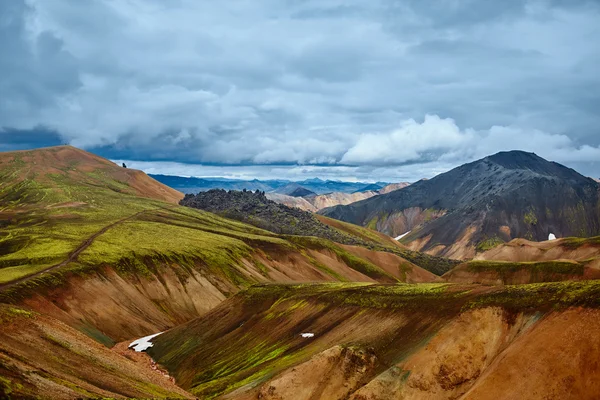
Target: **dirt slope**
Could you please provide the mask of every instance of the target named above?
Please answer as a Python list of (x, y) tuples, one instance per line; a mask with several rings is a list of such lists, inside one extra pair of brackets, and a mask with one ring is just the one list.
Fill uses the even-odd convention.
[(561, 259), (566, 259), (579, 261), (583, 261), (600, 257), (600, 237), (595, 237), (591, 238), (565, 238), (540, 242), (535, 242), (522, 239), (514, 239), (508, 243), (499, 245), (482, 253), (477, 254), (475, 260), (490, 260), (520, 262), (537, 261), (545, 261)]
[(109, 349), (80, 332), (52, 318), (24, 309), (0, 304), (0, 398), (42, 398), (63, 399), (108, 397), (163, 398), (193, 398), (190, 394), (177, 387), (170, 379)]
[[(474, 285), (360, 285), (352, 284), (277, 286), (256, 287), (225, 302), (206, 316), (178, 327), (158, 337), (149, 353), (174, 375), (181, 386), (201, 397), (221, 396), (230, 399), (391, 399), (447, 399), (466, 398), (595, 399), (600, 372), (593, 361), (599, 354), (598, 337), (600, 282), (592, 281), (577, 283), (553, 283), (508, 287), (489, 287)], [(301, 333), (310, 333), (315, 336), (303, 337)], [(519, 354), (528, 356), (519, 362)]]
[(494, 261), (472, 261), (466, 262), (454, 268), (442, 276), (443, 280), (456, 283), (473, 283), (489, 285), (498, 284), (506, 284), (510, 285), (546, 282), (572, 281), (596, 279), (600, 279), (600, 269), (592, 262), (579, 263), (575, 260), (561, 260), (526, 262)]

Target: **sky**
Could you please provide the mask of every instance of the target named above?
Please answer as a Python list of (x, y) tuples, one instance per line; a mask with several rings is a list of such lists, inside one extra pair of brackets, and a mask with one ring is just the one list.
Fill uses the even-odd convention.
[(376, 181), (410, 181), (433, 176), (461, 164), (504, 150), (522, 149), (569, 166), (588, 176), (600, 176), (600, 0), (222, 0), (0, 0), (0, 151), (70, 144), (148, 172), (180, 175), (303, 179), (317, 176), (330, 179)]

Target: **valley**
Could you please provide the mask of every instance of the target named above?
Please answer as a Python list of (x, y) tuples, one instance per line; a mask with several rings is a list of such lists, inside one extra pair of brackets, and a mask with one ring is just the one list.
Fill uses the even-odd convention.
[[(470, 242), (468, 256), (451, 259), (414, 245), (415, 237), (456, 212), (444, 206), (441, 213), (402, 212), (413, 231), (398, 242), (379, 223), (362, 226), (331, 218), (336, 212), (317, 214), (271, 201), (264, 192), (213, 190), (186, 196), (136, 170), (128, 169), (68, 145), (29, 151), (0, 153), (0, 398), (108, 398), (341, 399), (433, 398), (438, 399), (522, 398), (535, 391), (537, 398), (593, 399), (598, 390), (593, 381), (599, 374), (592, 361), (598, 357), (600, 243), (597, 237), (564, 238), (562, 230), (551, 228), (560, 239), (540, 242), (520, 238), (478, 246)], [(403, 197), (436, 178), (372, 197)], [(127, 348), (136, 339), (157, 334), (143, 354)], [(534, 230), (559, 221), (539, 219)], [(514, 377), (525, 374), (531, 377), (515, 386)], [(346, 206), (361, 210), (370, 199)], [(464, 246), (459, 236), (449, 246)]]

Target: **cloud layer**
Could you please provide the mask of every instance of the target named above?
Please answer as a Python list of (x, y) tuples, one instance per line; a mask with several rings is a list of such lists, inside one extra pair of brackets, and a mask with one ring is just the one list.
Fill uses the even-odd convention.
[(227, 165), (255, 165), (314, 166), (352, 178), (360, 171), (370, 174), (414, 176), (503, 150), (524, 149), (577, 167), (586, 174), (600, 175), (600, 113), (600, 79), (597, 69), (600, 59), (600, 3), (592, 0), (512, 0), (500, 3), (466, 0), (448, 2), (379, 0), (227, 1), (90, 0), (86, 2), (53, 0), (13, 0), (0, 3), (0, 43), (10, 57), (0, 57), (0, 146), (5, 149), (67, 142), (116, 159)]

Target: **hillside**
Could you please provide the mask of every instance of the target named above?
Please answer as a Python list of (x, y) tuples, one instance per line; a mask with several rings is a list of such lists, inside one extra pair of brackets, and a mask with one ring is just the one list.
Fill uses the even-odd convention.
[(393, 237), (409, 232), (401, 241), (412, 249), (455, 258), (472, 258), (478, 250), (485, 250), (491, 246), (517, 238), (539, 241), (546, 240), (551, 232), (558, 237), (577, 236), (586, 237), (600, 234), (599, 184), (559, 164), (547, 161), (531, 153), (513, 151), (500, 153), (462, 166), (428, 180), (419, 181), (405, 188), (346, 206), (338, 206), (320, 211), (327, 216), (376, 229)]
[[(189, 207), (207, 211), (226, 217), (238, 220), (278, 234), (316, 237), (347, 245), (359, 246), (372, 250), (391, 252), (424, 269), (440, 276), (459, 263), (443, 258), (430, 256), (417, 252), (409, 250), (395, 242), (390, 245), (391, 238), (384, 240), (374, 234), (366, 234), (368, 230), (350, 227), (334, 223), (329, 219), (317, 218), (314, 214), (271, 201), (266, 196), (264, 192), (236, 191), (228, 191), (215, 189), (205, 192), (201, 192), (196, 195), (187, 194), (180, 204)], [(315, 249), (325, 249), (329, 247), (321, 240), (313, 240), (288, 237), (287, 239), (295, 242), (302, 241), (303, 245)]]
[[(170, 328), (204, 314), (238, 291), (257, 283), (310, 281), (429, 282), (439, 278), (399, 256), (361, 247), (341, 245), (324, 239), (315, 243), (313, 238), (283, 236), (210, 213), (173, 204), (181, 195), (147, 177), (143, 173), (119, 167), (108, 161), (69, 146), (1, 154), (3, 182), (0, 198), (0, 302), (11, 305), (3, 309), (7, 323), (0, 324), (0, 335), (3, 341), (0, 370), (12, 383), (0, 379), (0, 398), (10, 390), (25, 397), (46, 391), (56, 398), (73, 398), (73, 387), (83, 396), (117, 397), (122, 395), (146, 398), (182, 392), (168, 382), (148, 380), (145, 372), (131, 367), (126, 357), (97, 350), (97, 343), (107, 346)], [(84, 369), (74, 368), (56, 362), (51, 346), (58, 346), (61, 356)], [(34, 345), (50, 349), (35, 354), (27, 347)], [(96, 355), (90, 361), (89, 351)], [(118, 362), (119, 368), (109, 367)]]
[(498, 245), (484, 252), (477, 254), (474, 260), (492, 260), (512, 262), (524, 262), (547, 261), (563, 259), (585, 262), (600, 269), (600, 237), (593, 237), (591, 238), (565, 238), (540, 242), (534, 242), (523, 239), (515, 239), (507, 243)]
[(279, 285), (256, 286), (231, 298), (205, 316), (180, 326), (156, 337), (148, 353), (168, 369), (182, 387), (200, 398), (255, 399), (404, 399), (517, 399), (521, 398), (552, 399), (595, 399), (599, 389), (597, 368), (592, 366), (600, 354), (597, 344), (600, 327), (599, 281), (497, 287), (445, 284), (401, 285), (329, 284), (287, 286)]

